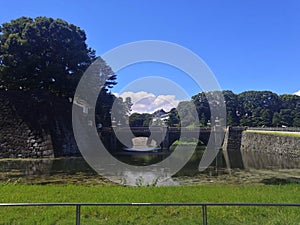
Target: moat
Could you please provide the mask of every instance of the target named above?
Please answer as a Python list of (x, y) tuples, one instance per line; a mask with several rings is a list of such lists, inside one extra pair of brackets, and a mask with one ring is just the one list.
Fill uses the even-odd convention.
[[(227, 169), (221, 156), (215, 161), (203, 172), (198, 172), (197, 168), (203, 149), (199, 149), (194, 154), (189, 162), (169, 180), (161, 185), (176, 185), (223, 184), (240, 185), (255, 184), (259, 185), (268, 184), (277, 184), (300, 183), (300, 162), (299, 158), (285, 158), (279, 155), (274, 155), (262, 154), (258, 155), (250, 154), (246, 155), (247, 163), (247, 168), (243, 169)], [(13, 183), (36, 184), (44, 185), (59, 184), (64, 185), (69, 184), (102, 185), (117, 185), (109, 180), (100, 176), (87, 164), (83, 158), (79, 157), (71, 157), (67, 158), (45, 159), (0, 159), (0, 183)], [(134, 156), (122, 156), (122, 161), (126, 161), (135, 164), (145, 165), (151, 163), (161, 156), (142, 155)]]

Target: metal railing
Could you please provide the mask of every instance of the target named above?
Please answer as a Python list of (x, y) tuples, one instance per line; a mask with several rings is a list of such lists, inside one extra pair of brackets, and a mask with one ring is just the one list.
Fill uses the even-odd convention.
[(208, 218), (207, 207), (220, 206), (224, 206), (228, 207), (233, 206), (243, 207), (245, 206), (252, 207), (256, 206), (261, 207), (300, 207), (300, 203), (0, 203), (0, 207), (33, 207), (42, 206), (46, 207), (59, 206), (66, 206), (75, 207), (76, 211), (76, 225), (80, 225), (81, 207), (86, 206), (110, 207), (122, 206), (131, 207), (150, 207), (165, 206), (163, 207), (172, 206), (179, 206), (198, 207), (202, 207), (202, 225), (208, 225)]

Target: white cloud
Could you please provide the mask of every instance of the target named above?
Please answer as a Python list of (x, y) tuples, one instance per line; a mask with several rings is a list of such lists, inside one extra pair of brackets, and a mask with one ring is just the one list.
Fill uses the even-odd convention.
[(132, 114), (133, 112), (142, 113), (152, 113), (157, 110), (162, 109), (166, 110), (164, 111), (169, 111), (173, 108), (177, 107), (177, 106), (180, 101), (176, 99), (177, 98), (173, 95), (160, 95), (156, 96), (155, 94), (146, 92), (145, 91), (142, 91), (138, 92), (123, 92), (123, 93), (119, 95), (114, 93), (115, 95), (123, 98), (124, 99), (128, 97), (130, 97), (133, 104), (132, 109)]
[(300, 96), (300, 89), (298, 92), (294, 93), (294, 95), (296, 95)]

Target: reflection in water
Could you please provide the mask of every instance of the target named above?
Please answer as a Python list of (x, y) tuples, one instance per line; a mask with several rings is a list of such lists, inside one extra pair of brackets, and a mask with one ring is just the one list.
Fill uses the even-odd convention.
[[(5, 182), (9, 179), (17, 179), (21, 178), (25, 180), (25, 183), (36, 183), (40, 184), (55, 183), (66, 183), (70, 180), (82, 180), (83, 178), (92, 179), (101, 179), (101, 176), (97, 175), (95, 171), (87, 164), (83, 158), (61, 158), (59, 159), (21, 159), (16, 159), (0, 160), (0, 181)], [(161, 171), (162, 176), (158, 177), (155, 176), (157, 171), (151, 171), (144, 173), (139, 173), (135, 174), (130, 171), (125, 171), (117, 176), (109, 178), (112, 180), (123, 185), (144, 186), (163, 186), (178, 185), (169, 176), (167, 170), (165, 171)]]
[[(238, 170), (232, 173), (231, 179), (225, 170), (225, 162), (218, 163), (219, 168), (215, 168), (215, 162), (206, 170), (200, 174), (197, 169), (204, 149), (203, 146), (196, 150), (189, 162), (172, 178), (166, 179), (169, 177), (167, 167), (164, 171), (160, 171), (161, 176), (156, 178), (157, 171), (148, 171), (142, 174), (124, 171), (116, 177), (111, 179), (124, 185), (149, 186), (177, 185), (180, 184), (197, 184), (205, 181), (210, 183), (213, 182), (224, 183), (225, 179), (230, 180), (234, 180), (234, 176), (238, 176), (237, 181), (244, 180), (248, 182), (251, 176), (257, 180), (267, 179), (275, 177), (292, 177), (299, 176), (300, 162), (299, 158), (290, 158), (279, 155), (264, 154), (256, 152), (243, 152), (243, 159), (246, 170), (244, 171)], [(60, 184), (70, 183), (77, 184), (97, 184), (102, 185), (111, 184), (111, 182), (97, 174), (85, 161), (83, 158), (61, 158), (57, 159), (4, 159), (0, 160), (0, 182), (7, 182), (7, 180), (16, 180), (20, 178), (22, 182), (27, 183), (47, 184), (51, 183)], [(160, 161), (162, 156), (158, 155), (142, 155), (125, 155), (119, 156), (125, 161), (135, 164), (143, 165), (155, 161)], [(256, 174), (249, 174), (249, 169), (254, 172)]]
[(242, 153), (243, 157), (243, 162), (246, 169), (250, 168), (255, 169), (300, 169), (300, 158), (289, 157), (285, 155), (264, 153), (256, 151), (246, 151)]
[[(156, 176), (157, 172), (157, 171), (152, 170), (154, 171), (145, 172), (141, 173), (143, 172), (124, 171), (117, 179), (121, 179), (119, 178), (122, 177), (121, 184), (125, 185), (136, 186), (177, 186), (179, 182), (176, 182), (171, 178), (167, 172), (163, 176), (164, 172), (162, 170), (160, 178)], [(115, 178), (111, 178), (112, 181)], [(117, 183), (120, 180), (116, 180)]]
[[(50, 180), (55, 180), (54, 184), (55, 183), (63, 183), (64, 177), (69, 177), (80, 174), (85, 176), (90, 175), (97, 175), (82, 158), (61, 158), (59, 159), (4, 159), (0, 160), (0, 181), (5, 182), (10, 179), (24, 179), (24, 182), (29, 181), (33, 183), (40, 183), (38, 180), (44, 180), (41, 183), (53, 183)], [(47, 182), (48, 178), (50, 182)]]
[(124, 150), (135, 151), (151, 151), (160, 150), (160, 148), (157, 144), (155, 140), (151, 140), (147, 137), (136, 137), (132, 139), (133, 146), (131, 147), (133, 148), (124, 148)]
[(27, 159), (21, 160), (23, 159), (9, 159), (7, 160), (0, 160), (0, 169), (1, 173), (10, 173), (21, 174), (25, 176), (33, 175), (50, 174), (51, 169), (52, 171), (52, 166), (54, 161), (50, 159), (42, 159), (36, 160), (32, 159), (32, 160)]

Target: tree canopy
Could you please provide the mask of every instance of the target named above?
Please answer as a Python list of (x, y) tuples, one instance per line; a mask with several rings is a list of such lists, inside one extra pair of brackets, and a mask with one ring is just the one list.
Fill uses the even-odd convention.
[[(300, 127), (300, 96), (292, 95), (287, 95), (287, 94), (278, 96), (277, 94), (269, 91), (247, 91), (239, 94), (235, 94), (231, 91), (223, 91), (227, 113), (227, 125), (236, 126), (250, 126), (254, 127), (263, 126), (270, 126), (277, 127), (279, 126)], [(196, 106), (200, 123), (200, 126), (204, 126), (210, 119), (210, 113), (209, 104), (205, 96), (207, 93), (202, 92), (192, 97), (192, 101)]]
[[(229, 90), (222, 91), (225, 102), (227, 114), (227, 126), (242, 126), (259, 127), (263, 126), (272, 127), (280, 127), (284, 126), (291, 127), (300, 127), (300, 96), (294, 95), (278, 95), (275, 93), (268, 91), (248, 91), (236, 94)], [(210, 106), (215, 107), (213, 102), (209, 104), (207, 97), (210, 93), (201, 92), (196, 95), (189, 101), (183, 101), (179, 103), (177, 107), (172, 109), (168, 112), (169, 118), (165, 123), (169, 126), (174, 127), (183, 126), (181, 127), (198, 126), (205, 127), (210, 125), (211, 120)], [(145, 114), (139, 114), (135, 113), (130, 116), (130, 126), (149, 126), (149, 118), (154, 115), (149, 113), (147, 118)], [(196, 122), (195, 116), (192, 112), (194, 107), (197, 109), (198, 123), (197, 125)]]
[(132, 127), (148, 127), (150, 124), (153, 117), (153, 114), (145, 113), (139, 114), (141, 113), (134, 113), (130, 115), (129, 120), (129, 125)]
[(3, 23), (0, 27), (0, 89), (9, 90), (47, 90), (61, 96), (73, 95), (77, 83), (83, 73), (95, 58), (95, 51), (87, 47), (86, 40), (86, 34), (82, 29), (61, 19), (55, 19), (44, 17), (37, 17), (34, 19), (26, 17), (22, 17), (7, 23)]
[[(119, 109), (117, 119), (123, 122), (127, 118), (131, 105), (130, 98), (124, 102), (109, 92), (109, 89), (113, 87), (116, 83), (116, 76), (110, 67), (101, 57), (96, 57), (95, 51), (87, 46), (85, 31), (80, 28), (61, 19), (56, 19), (44, 17), (37, 17), (33, 19), (26, 17), (22, 17), (0, 25), (0, 90), (19, 90), (26, 91), (41, 90), (62, 97), (73, 98), (77, 85), (83, 74), (86, 71), (92, 75), (86, 83), (86, 89), (85, 96), (80, 96), (82, 100), (89, 101), (87, 93), (93, 91), (97, 91), (96, 118), (98, 122), (105, 126), (111, 126), (111, 109), (115, 99)], [(89, 66), (93, 63), (93, 66)]]

